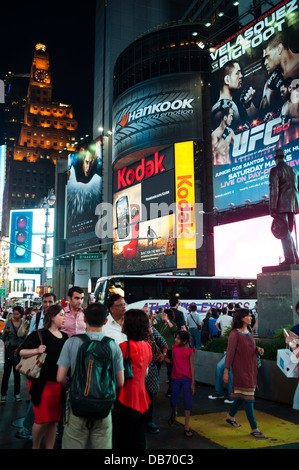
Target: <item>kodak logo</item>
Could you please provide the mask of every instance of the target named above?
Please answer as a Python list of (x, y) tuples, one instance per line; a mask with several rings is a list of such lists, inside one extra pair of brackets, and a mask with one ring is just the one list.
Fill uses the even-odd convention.
[(161, 172), (166, 171), (163, 165), (163, 161), (166, 155), (159, 156), (159, 152), (156, 152), (153, 159), (146, 161), (145, 157), (141, 159), (140, 165), (137, 166), (135, 170), (131, 168), (128, 170), (127, 166), (118, 171), (118, 190), (134, 184), (136, 181), (138, 182), (142, 181), (145, 177), (148, 178)]

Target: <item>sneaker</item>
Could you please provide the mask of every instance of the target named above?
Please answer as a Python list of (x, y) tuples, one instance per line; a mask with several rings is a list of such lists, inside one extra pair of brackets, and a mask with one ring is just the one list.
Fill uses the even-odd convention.
[(15, 401), (20, 402), (18, 401), (22, 401), (21, 395), (17, 394), (16, 396), (15, 394)]
[(6, 403), (6, 396), (1, 396), (0, 404), (1, 403)]
[(32, 437), (31, 433), (24, 428), (22, 430), (15, 433), (15, 437), (17, 438), (24, 439), (32, 439)]
[(213, 400), (218, 399), (223, 399), (224, 397), (223, 395), (213, 394), (211, 395), (209, 395), (208, 398)]
[(151, 434), (155, 434), (159, 433), (159, 430), (155, 424), (156, 423), (150, 422), (147, 425), (147, 431)]
[(224, 401), (224, 403), (230, 404), (234, 402), (234, 400), (230, 398), (226, 398)]

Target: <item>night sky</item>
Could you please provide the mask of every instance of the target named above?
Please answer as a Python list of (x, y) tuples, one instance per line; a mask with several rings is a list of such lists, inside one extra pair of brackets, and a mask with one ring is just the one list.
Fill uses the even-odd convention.
[(17, 73), (30, 73), (35, 44), (41, 42), (46, 44), (49, 55), (53, 86), (53, 100), (74, 105), (74, 118), (79, 122), (79, 136), (92, 133), (93, 107), (94, 53), (95, 19), (95, 0), (52, 0), (48, 2), (29, 0), (28, 2), (11, 0), (1, 4), (0, 45), (0, 80), (9, 71)]

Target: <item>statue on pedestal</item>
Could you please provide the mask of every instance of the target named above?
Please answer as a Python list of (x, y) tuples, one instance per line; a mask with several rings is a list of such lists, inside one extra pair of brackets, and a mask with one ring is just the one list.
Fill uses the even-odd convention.
[(284, 264), (299, 264), (299, 258), (297, 250), (297, 239), (295, 244), (292, 234), (293, 229), (295, 227), (295, 216), (299, 211), (299, 173), (285, 162), (285, 157), (283, 149), (277, 149), (274, 157), (276, 166), (271, 169), (269, 177), (270, 209), (270, 214), (273, 218), (271, 229), (273, 235), (281, 241), (285, 258)]

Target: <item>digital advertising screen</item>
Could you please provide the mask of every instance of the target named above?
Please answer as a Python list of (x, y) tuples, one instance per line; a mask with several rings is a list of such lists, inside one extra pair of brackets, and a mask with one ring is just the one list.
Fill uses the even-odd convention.
[(196, 268), (196, 227), (194, 211), (195, 196), (194, 187), (194, 155), (193, 142), (183, 142), (170, 147), (143, 158), (137, 162), (114, 172), (113, 223), (113, 273), (152, 271), (154, 272), (179, 268)]
[(270, 169), (276, 164), (273, 159), (275, 149), (283, 148), (288, 164), (299, 169), (299, 50), (298, 34), (299, 30), (299, 15), (298, 0), (282, 2), (210, 50), (211, 66), (211, 107), (214, 198), (214, 206), (221, 210), (228, 208), (229, 204), (241, 205), (248, 201), (256, 202), (269, 193), (268, 185)]
[(102, 147), (101, 142), (92, 142), (80, 150), (69, 155), (68, 163), (67, 197), (66, 220), (66, 247), (67, 251), (94, 245), (99, 241), (95, 234), (95, 228), (98, 218), (95, 214), (97, 205), (101, 203), (102, 197)]
[[(2, 216), (3, 200), (3, 196), (5, 184), (6, 161), (6, 145), (1, 145), (0, 148), (0, 229), (1, 231), (2, 223)], [(1, 104), (1, 99), (0, 102)]]
[(183, 74), (164, 77), (158, 77), (132, 87), (121, 95), (114, 103), (113, 108), (113, 163), (125, 156), (141, 150), (155, 146), (168, 146), (175, 136), (176, 142), (192, 140), (202, 137), (202, 102), (201, 95), (202, 83), (200, 72), (192, 74)]
[[(215, 276), (253, 277), (262, 272), (262, 268), (268, 266), (277, 266), (284, 258), (281, 242), (272, 235), (271, 230), (271, 226), (273, 219), (271, 216), (266, 216), (223, 225), (214, 227), (215, 268)], [(297, 214), (295, 223), (299, 224), (299, 217)]]

